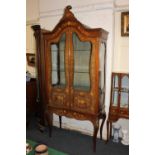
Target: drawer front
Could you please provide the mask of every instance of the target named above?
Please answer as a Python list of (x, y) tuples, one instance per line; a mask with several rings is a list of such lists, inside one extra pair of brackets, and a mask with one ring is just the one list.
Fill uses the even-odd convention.
[(111, 114), (117, 115), (119, 112), (119, 111), (120, 110), (111, 108), (110, 111)]
[(94, 114), (95, 109), (94, 105), (92, 101), (92, 99), (88, 94), (87, 96), (75, 95), (73, 98), (73, 103), (71, 103), (71, 109), (77, 111), (84, 113), (93, 114)]
[(69, 102), (67, 102), (67, 98), (65, 94), (57, 93), (53, 93), (51, 96), (50, 103), (48, 103), (52, 106), (57, 107), (66, 107), (67, 106), (68, 107), (69, 106)]
[(74, 107), (78, 108), (87, 109), (90, 107), (91, 103), (90, 98), (81, 97), (77, 96), (75, 96), (74, 99)]
[(122, 110), (120, 109), (119, 115), (122, 117), (128, 118), (129, 116), (129, 111), (127, 110)]

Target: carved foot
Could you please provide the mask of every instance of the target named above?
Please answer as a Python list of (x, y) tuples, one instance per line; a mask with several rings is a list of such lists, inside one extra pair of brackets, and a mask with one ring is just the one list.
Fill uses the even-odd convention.
[(95, 120), (97, 121), (92, 125), (94, 125), (94, 129), (93, 140), (93, 151), (96, 152), (96, 140), (99, 126), (99, 120)]

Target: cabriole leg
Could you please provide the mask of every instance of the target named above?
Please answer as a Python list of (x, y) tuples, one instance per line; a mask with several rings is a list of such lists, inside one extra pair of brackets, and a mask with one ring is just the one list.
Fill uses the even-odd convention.
[(102, 141), (102, 132), (104, 123), (106, 118), (106, 114), (103, 114), (101, 118), (102, 118), (102, 121), (100, 129), (100, 138)]
[(93, 151), (96, 152), (96, 140), (99, 126), (99, 120), (95, 120), (97, 121), (92, 125), (94, 125), (94, 129), (93, 140)]

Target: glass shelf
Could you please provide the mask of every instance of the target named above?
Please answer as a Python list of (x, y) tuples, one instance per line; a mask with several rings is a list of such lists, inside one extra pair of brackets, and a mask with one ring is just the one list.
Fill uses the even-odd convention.
[[(50, 71), (56, 72), (58, 71), (61, 72), (65, 72), (65, 70), (63, 69), (54, 69)], [(90, 72), (86, 71), (76, 71), (73, 73), (79, 73), (88, 74)]]
[(121, 90), (119, 91), (129, 93), (129, 89), (125, 88), (121, 88)]
[(61, 84), (53, 84), (53, 87), (59, 88), (63, 88), (61, 89), (65, 88), (65, 85)]
[(78, 86), (74, 85), (74, 89), (78, 90), (89, 91), (90, 88), (86, 86)]
[(113, 88), (113, 90), (118, 91), (119, 91), (119, 90), (118, 86), (117, 88)]
[(86, 71), (76, 71), (73, 73), (79, 73), (88, 74), (90, 72)]
[[(53, 50), (50, 52), (58, 52), (58, 50)], [(64, 52), (64, 50), (59, 50), (59, 52)]]
[[(73, 52), (90, 52), (87, 50), (76, 50)], [(52, 52), (57, 52), (57, 50), (52, 50)], [(59, 52), (64, 52), (64, 50), (59, 50)]]
[(60, 72), (65, 72), (65, 70), (63, 69), (54, 69), (50, 71), (57, 72), (59, 71)]
[[(84, 54), (87, 53), (91, 52), (87, 50), (74, 50), (75, 53), (81, 52), (84, 52)], [(81, 54), (83, 53), (79, 53)]]

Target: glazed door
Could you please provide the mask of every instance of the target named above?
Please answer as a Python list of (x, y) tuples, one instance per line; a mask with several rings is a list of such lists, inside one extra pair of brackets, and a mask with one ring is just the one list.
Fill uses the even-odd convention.
[(58, 108), (69, 108), (69, 95), (70, 97), (69, 90), (69, 74), (68, 65), (69, 67), (68, 60), (69, 55), (68, 51), (69, 47), (68, 40), (68, 31), (64, 31), (56, 37), (53, 37), (53, 39), (51, 33), (48, 37), (48, 35), (45, 36), (45, 58), (46, 70), (46, 74), (47, 86), (46, 86), (48, 102), (49, 102), (49, 106), (55, 107)]
[(112, 111), (111, 109), (112, 114), (118, 115), (122, 117), (126, 118), (128, 117), (129, 105), (128, 106), (129, 100), (129, 78), (128, 74), (122, 73), (112, 73), (112, 79), (111, 96), (111, 101), (110, 105), (112, 109)]
[(96, 44), (98, 39), (85, 36), (75, 29), (70, 27), (65, 30), (59, 35), (55, 37), (52, 36), (55, 36), (50, 34), (45, 37), (45, 52), (46, 72), (46, 76), (47, 84), (46, 88), (47, 92), (47, 96), (49, 103), (49, 105), (53, 107), (60, 108), (68, 109), (85, 113), (94, 114), (98, 113), (99, 103), (99, 63), (99, 52), (98, 54), (99, 48)]
[(70, 81), (71, 87), (70, 85), (71, 93), (71, 109), (77, 111), (87, 113), (94, 113), (95, 109), (95, 99), (94, 89), (95, 91), (94, 84), (95, 84), (94, 79), (92, 67), (93, 69), (95, 66), (93, 59), (96, 57), (93, 54), (93, 45), (91, 39), (87, 37), (82, 36), (80, 33), (73, 29), (71, 29), (70, 38), (71, 38), (70, 45), (70, 56), (71, 60), (70, 77), (71, 80)]

